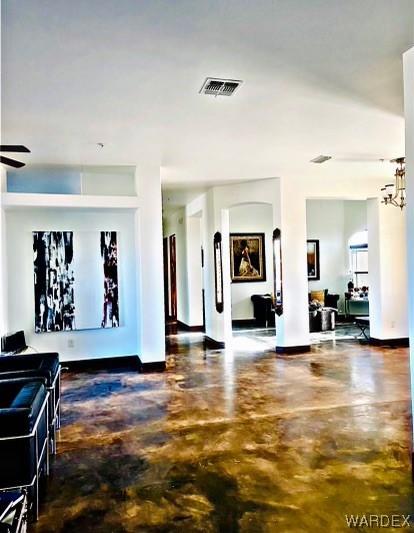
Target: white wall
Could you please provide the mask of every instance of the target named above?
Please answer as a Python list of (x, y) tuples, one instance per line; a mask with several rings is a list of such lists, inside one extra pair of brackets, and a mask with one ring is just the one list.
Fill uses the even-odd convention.
[(356, 233), (362, 231), (367, 230), (367, 202), (359, 200), (349, 200), (344, 202), (344, 210), (345, 220), (344, 227), (345, 241), (347, 245), (350, 237)]
[[(404, 54), (404, 96), (405, 118), (406, 174), (407, 202), (408, 206), (414, 206), (414, 96), (414, 47)], [(406, 217), (406, 240), (408, 272), (412, 273), (408, 277), (408, 306), (409, 328), (411, 392), (414, 391), (414, 277), (412, 274), (414, 271), (414, 209), (408, 207)], [(412, 412), (414, 412), (414, 393), (411, 393)]]
[(201, 249), (203, 245), (201, 231), (201, 216), (197, 215), (198, 216), (186, 217), (186, 260), (188, 279), (188, 298), (187, 302), (188, 308), (187, 325), (192, 326), (203, 326), (203, 278), (201, 254)]
[(6, 173), (3, 167), (0, 170), (0, 337), (4, 335), (8, 331), (7, 320), (7, 262), (6, 239), (6, 216), (5, 211), (2, 205), (2, 196), (6, 189)]
[(407, 251), (405, 239), (405, 212), (401, 212), (398, 208), (381, 204), (380, 199), (368, 199), (369, 272), (370, 282), (370, 337), (376, 339), (399, 339), (408, 337), (408, 308), (407, 287), (408, 283), (407, 270)]
[(135, 193), (135, 167), (85, 167), (81, 172), (81, 184), (82, 194), (87, 195), (102, 195), (133, 196)]
[(237, 283), (232, 283), (231, 288), (232, 310), (232, 319), (237, 320), (250, 319), (254, 318), (253, 307), (251, 300), (253, 294), (273, 293), (273, 263), (272, 259), (273, 255), (272, 243), (273, 225), (273, 210), (271, 205), (263, 204), (247, 204), (242, 206), (236, 206), (229, 209), (229, 217), (230, 233), (265, 233), (266, 281), (259, 282)]
[(367, 230), (366, 201), (350, 200), (324, 200), (307, 200), (307, 239), (319, 239), (320, 251), (320, 280), (309, 281), (309, 290), (319, 290), (328, 289), (331, 294), (340, 294), (339, 307), (341, 313), (344, 309), (344, 293), (347, 289), (347, 283), (349, 279), (349, 252), (348, 243), (349, 239), (355, 232)]
[(155, 153), (151, 161), (136, 167), (135, 177), (136, 193), (140, 200), (140, 207), (135, 213), (136, 260), (140, 264), (136, 271), (137, 282), (139, 290), (137, 296), (137, 306), (140, 311), (135, 327), (140, 331), (141, 344), (139, 353), (142, 363), (165, 362), (165, 334), (164, 301), (163, 260), (162, 225), (162, 203), (159, 158)]
[[(96, 210), (81, 211), (70, 209), (19, 209), (6, 212), (7, 237), (8, 303), (8, 331), (25, 330), (28, 343), (40, 351), (59, 351), (62, 360), (77, 360), (98, 357), (108, 357), (128, 355), (140, 355), (141, 347), (140, 331), (137, 327), (138, 320), (137, 291), (137, 266), (135, 246), (134, 212), (121, 212), (113, 210), (100, 211)], [(37, 230), (70, 230), (76, 232), (110, 230), (117, 231), (119, 240), (120, 328), (102, 329), (80, 331), (34, 334), (34, 299), (32, 231)]]
[(330, 293), (342, 295), (346, 287), (345, 277), (349, 267), (347, 259), (347, 248), (344, 233), (345, 216), (344, 215), (344, 202), (340, 200), (307, 200), (307, 239), (319, 239), (320, 255), (320, 280), (308, 281), (309, 290), (317, 290), (328, 289)]

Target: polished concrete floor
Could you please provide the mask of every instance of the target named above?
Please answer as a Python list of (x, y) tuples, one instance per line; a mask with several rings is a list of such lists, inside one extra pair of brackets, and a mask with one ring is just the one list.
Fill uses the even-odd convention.
[(308, 355), (277, 358), (272, 352), (258, 352), (240, 345), (235, 352), (205, 351), (199, 334), (170, 337), (167, 372), (142, 375), (132, 370), (68, 373), (63, 378), (63, 423), (57, 456), (36, 532), (324, 532), (348, 531), (344, 515), (361, 513), (396, 514), (414, 514), (413, 491), (410, 470), (410, 419), (408, 349), (382, 349), (347, 341), (314, 346)]
[[(276, 344), (276, 331), (274, 327), (262, 328), (253, 327), (249, 328), (233, 328), (234, 344), (235, 349), (244, 348), (247, 344), (255, 351), (272, 350)], [(361, 331), (353, 322), (344, 322), (336, 324), (335, 330), (331, 331), (310, 332), (310, 344), (313, 345), (328, 342), (333, 342), (347, 340), (358, 340), (362, 342), (366, 340)]]

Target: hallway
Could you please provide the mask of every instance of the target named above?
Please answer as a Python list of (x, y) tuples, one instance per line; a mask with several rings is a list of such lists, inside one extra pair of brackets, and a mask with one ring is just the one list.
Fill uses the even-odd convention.
[(141, 374), (129, 369), (63, 374), (63, 415), (60, 446), (42, 515), (34, 531), (155, 532), (247, 532), (346, 531), (345, 513), (385, 513), (410, 514), (413, 510), (413, 486), (411, 481), (409, 448), (410, 438), (408, 349), (381, 349), (344, 341), (333, 346), (328, 343), (313, 346), (310, 354), (283, 358), (270, 352), (262, 354), (244, 352), (204, 351), (201, 334), (185, 334), (169, 338), (169, 353), (166, 373)]

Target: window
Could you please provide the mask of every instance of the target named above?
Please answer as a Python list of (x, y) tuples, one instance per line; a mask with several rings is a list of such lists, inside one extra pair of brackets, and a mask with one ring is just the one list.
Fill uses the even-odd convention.
[(355, 287), (361, 288), (363, 286), (369, 286), (368, 277), (368, 248), (366, 244), (366, 247), (351, 247), (350, 251), (351, 269), (353, 282)]
[(368, 235), (366, 230), (362, 232), (358, 232), (351, 237), (349, 241), (350, 269), (354, 286), (360, 288), (364, 286), (369, 286), (368, 267)]

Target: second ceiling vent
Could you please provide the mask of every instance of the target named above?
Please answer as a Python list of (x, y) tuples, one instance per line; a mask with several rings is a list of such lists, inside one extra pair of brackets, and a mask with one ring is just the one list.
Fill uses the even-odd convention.
[(333, 158), (330, 156), (324, 155), (320, 155), (310, 160), (310, 162), (318, 164), (321, 164)]
[(238, 88), (242, 83), (241, 80), (224, 79), (216, 78), (206, 78), (199, 92), (201, 94), (205, 94), (217, 96), (221, 95), (224, 96), (232, 96)]

